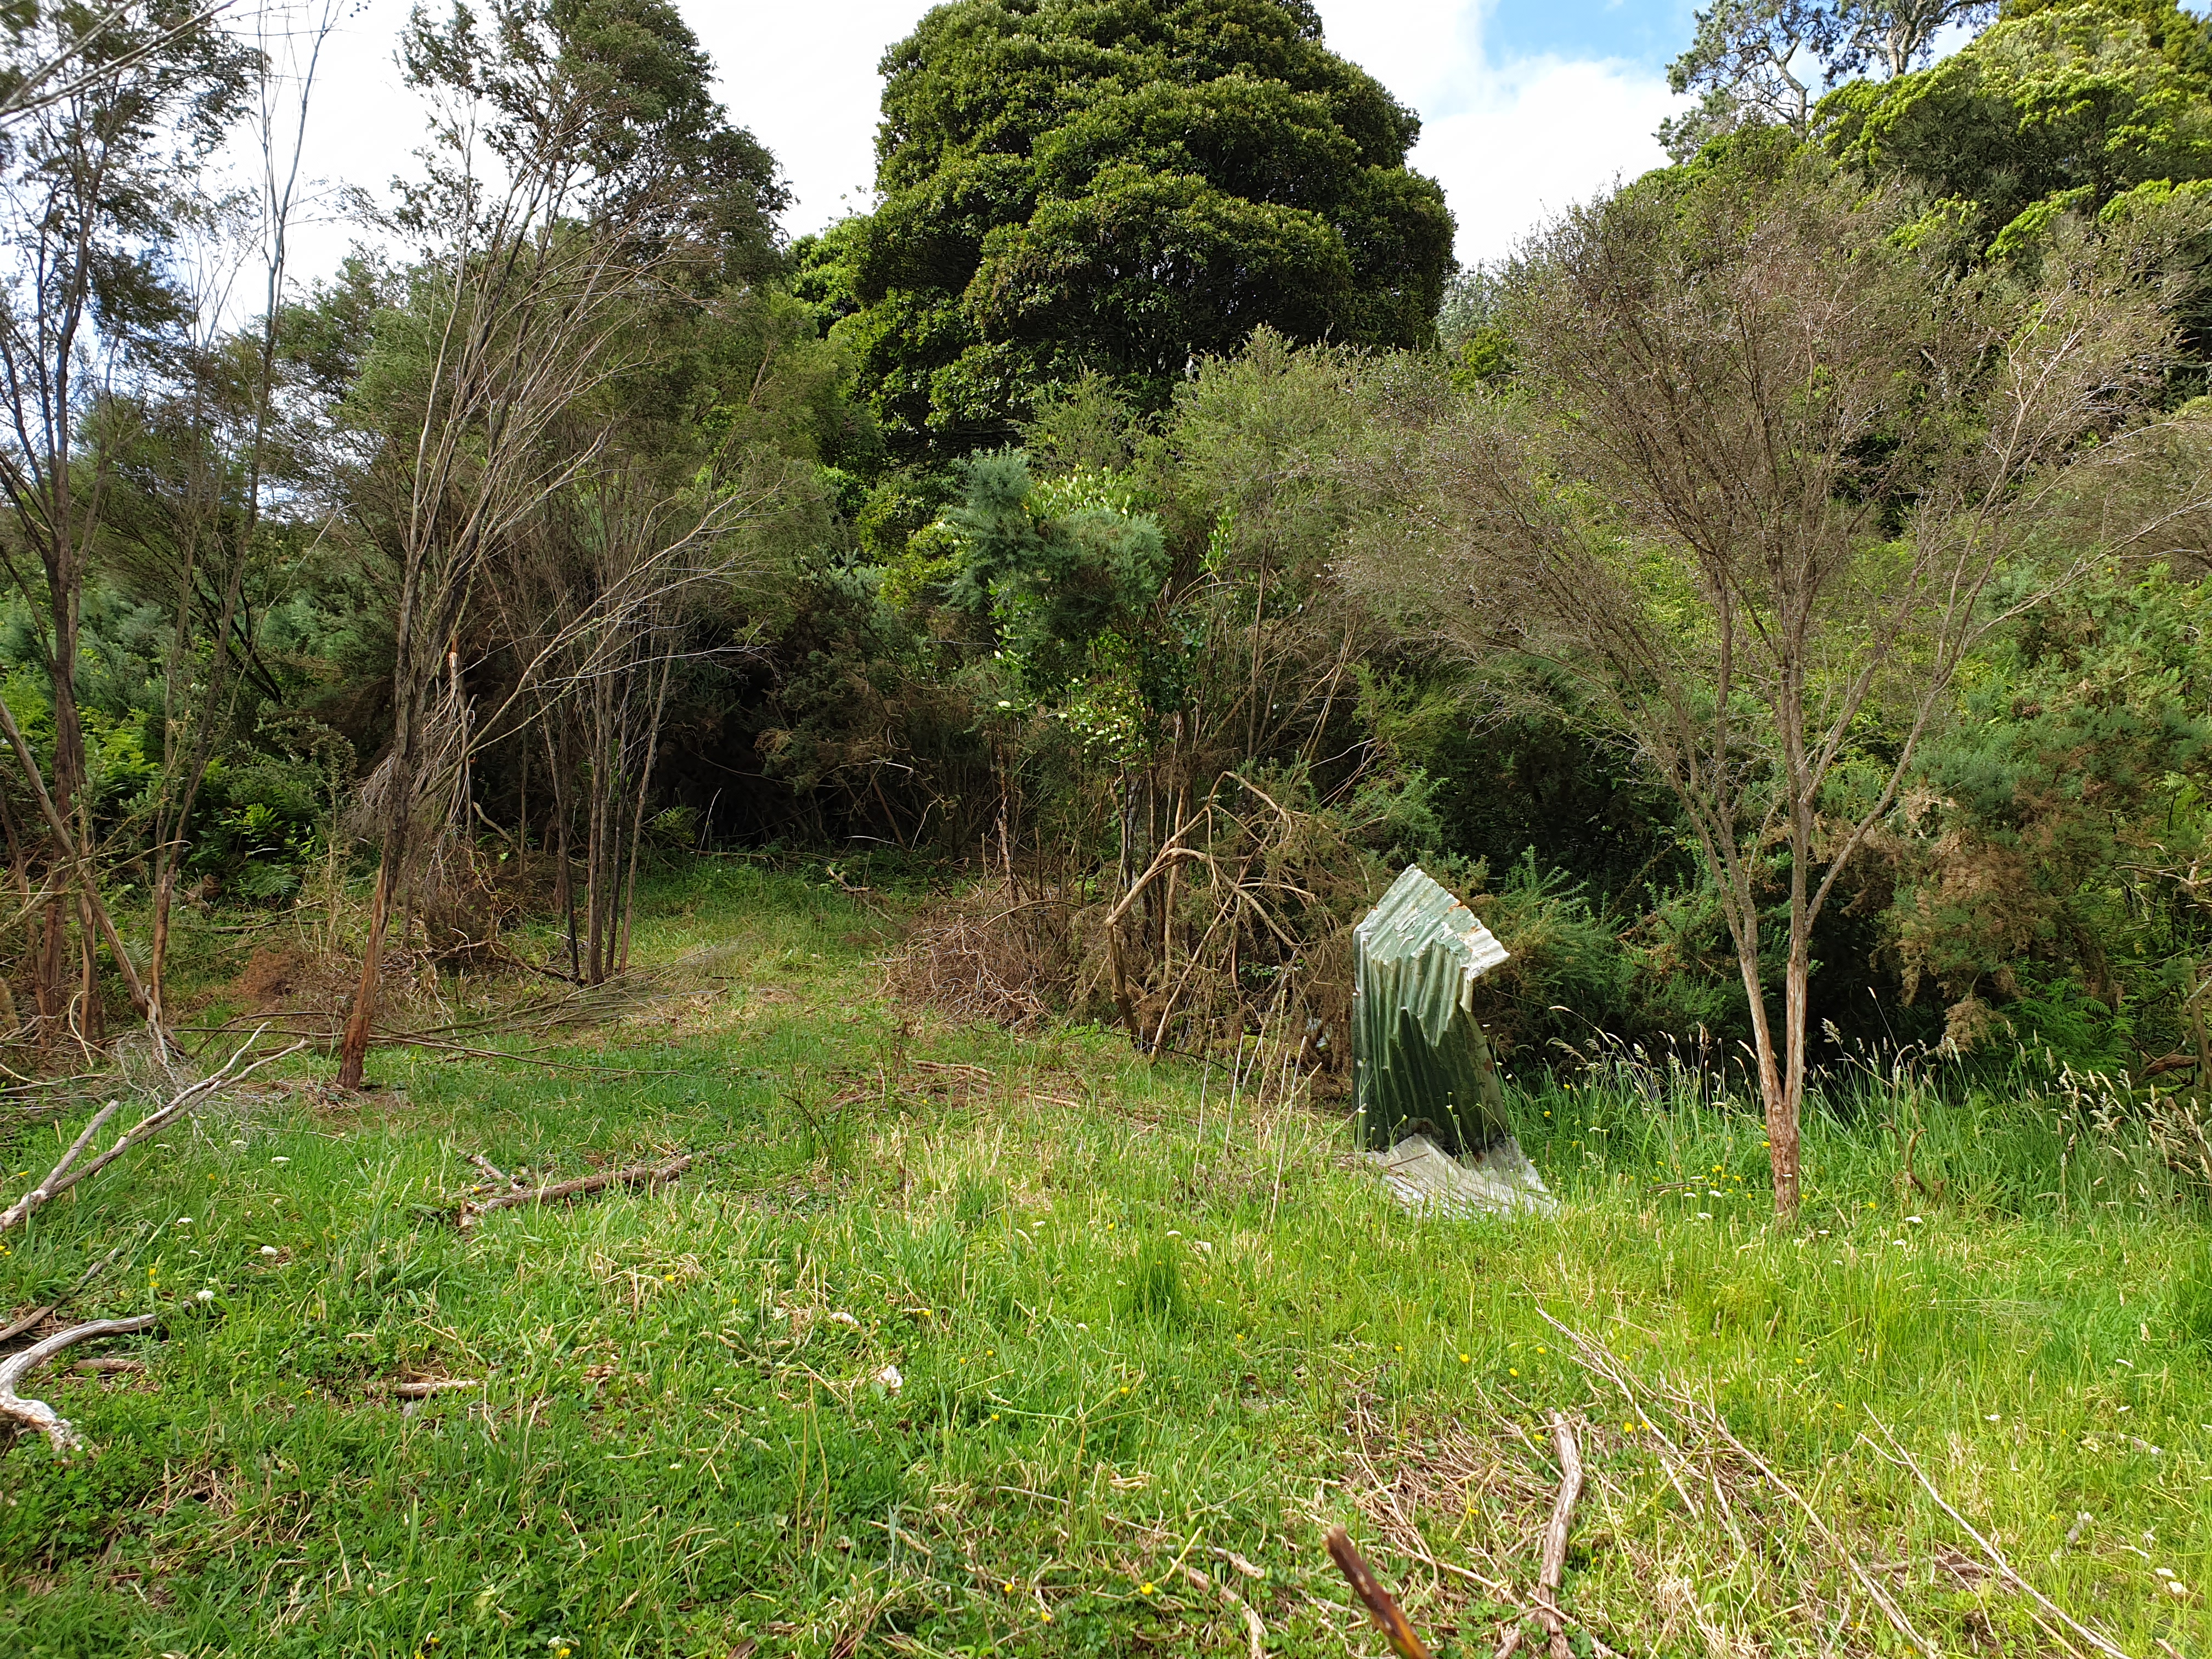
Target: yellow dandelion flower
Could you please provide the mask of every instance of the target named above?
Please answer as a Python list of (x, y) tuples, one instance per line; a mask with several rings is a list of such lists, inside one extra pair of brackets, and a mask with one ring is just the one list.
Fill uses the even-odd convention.
[(1152, 1595), (1155, 1590), (1155, 1585), (1148, 1581), (1141, 1586), (1141, 1593), (1146, 1595)]

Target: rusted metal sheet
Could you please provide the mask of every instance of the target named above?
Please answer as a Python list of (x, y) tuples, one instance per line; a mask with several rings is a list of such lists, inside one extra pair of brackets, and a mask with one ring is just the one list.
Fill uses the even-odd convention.
[(1489, 1043), (1471, 1008), (1476, 979), (1508, 959), (1508, 952), (1462, 902), (1415, 865), (1406, 870), (1355, 932), (1357, 958), (1352, 1018), (1357, 1135), (1362, 1147), (1385, 1152), (1411, 1136), (1425, 1134), (1447, 1153), (1473, 1158), (1511, 1137), (1500, 1081)]

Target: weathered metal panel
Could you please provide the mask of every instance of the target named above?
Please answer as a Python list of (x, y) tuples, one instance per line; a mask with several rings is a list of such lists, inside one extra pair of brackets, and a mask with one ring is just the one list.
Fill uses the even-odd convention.
[(1448, 1152), (1472, 1157), (1510, 1137), (1500, 1082), (1487, 1039), (1471, 1011), (1474, 981), (1507, 959), (1509, 954), (1459, 900), (1414, 865), (1406, 870), (1355, 932), (1357, 955), (1352, 1021), (1357, 1133), (1361, 1146), (1385, 1152), (1408, 1136), (1426, 1133)]

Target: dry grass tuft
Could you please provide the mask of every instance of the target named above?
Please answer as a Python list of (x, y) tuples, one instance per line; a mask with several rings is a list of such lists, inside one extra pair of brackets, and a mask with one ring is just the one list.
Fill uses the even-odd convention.
[(1036, 1029), (1065, 1007), (1074, 980), (1069, 921), (1066, 906), (1058, 898), (1023, 896), (1017, 886), (998, 878), (981, 884), (925, 910), (887, 966), (887, 989), (894, 995), (961, 1020), (988, 1023), (1018, 1031)]

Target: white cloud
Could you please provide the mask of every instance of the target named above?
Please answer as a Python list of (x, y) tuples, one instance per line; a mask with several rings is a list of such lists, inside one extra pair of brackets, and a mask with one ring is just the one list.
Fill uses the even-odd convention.
[[(1651, 132), (1676, 103), (1652, 69), (1623, 61), (1547, 56), (1492, 64), (1482, 46), (1486, 0), (1321, 0), (1330, 46), (1362, 64), (1424, 116), (1425, 128), (1412, 163), (1442, 181), (1458, 223), (1462, 259), (1497, 258), (1544, 215), (1664, 161)], [(777, 155), (797, 198), (784, 222), (798, 234), (868, 206), (880, 90), (878, 61), (927, 10), (927, 0), (842, 0), (811, 5), (722, 0), (678, 0), (719, 70), (723, 100)], [(422, 112), (400, 84), (392, 55), (410, 0), (362, 0), (326, 56), (308, 143), (307, 173), (381, 191), (392, 176), (412, 169), (411, 151), (424, 140)], [(358, 232), (343, 222), (303, 225), (295, 236), (295, 270), (303, 276), (327, 274)]]
[(1652, 133), (1679, 103), (1662, 78), (1618, 62), (1563, 61), (1549, 58), (1521, 62), (1486, 77), (1482, 94), (1463, 111), (1428, 120), (1411, 161), (1439, 179), (1457, 220), (1457, 249), (1463, 263), (1500, 258), (1529, 229), (1561, 210), (1668, 159)]
[(1683, 102), (1668, 90), (1663, 73), (1618, 58), (1517, 57), (1494, 61), (1485, 46), (1485, 19), (1492, 7), (1477, 0), (1320, 0), (1331, 47), (1358, 63), (1424, 117), (1424, 129), (1410, 163), (1440, 181), (1458, 223), (1457, 248), (1463, 263), (1498, 258), (1544, 218), (1668, 160), (1652, 133)]

